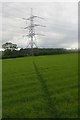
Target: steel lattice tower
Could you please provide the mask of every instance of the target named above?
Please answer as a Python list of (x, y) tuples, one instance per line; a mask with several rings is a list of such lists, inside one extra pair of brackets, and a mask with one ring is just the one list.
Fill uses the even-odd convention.
[(44, 19), (44, 18), (33, 15), (33, 9), (31, 7), (31, 16), (28, 18), (22, 18), (27, 21), (27, 19), (30, 23), (29, 26), (28, 26), (23, 29), (28, 29), (29, 33), (29, 34), (25, 36), (30, 38), (30, 41), (28, 45), (27, 46), (28, 48), (29, 44), (32, 50), (32, 56), (33, 54), (33, 46), (35, 45), (37, 47), (36, 43), (34, 41), (35, 35), (40, 35), (45, 36), (42, 34), (36, 34), (34, 28), (35, 27), (39, 26), (44, 27), (46, 27), (44, 25), (36, 24), (34, 22), (34, 18), (37, 18)]

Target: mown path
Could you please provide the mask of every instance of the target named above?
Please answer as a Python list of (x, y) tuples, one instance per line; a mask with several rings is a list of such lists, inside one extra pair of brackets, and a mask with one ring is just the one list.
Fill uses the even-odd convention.
[(56, 102), (55, 104), (55, 101), (52, 101), (51, 96), (46, 83), (41, 74), (34, 60), (33, 59), (33, 63), (37, 77), (37, 78), (39, 81), (41, 85), (41, 88), (44, 94), (44, 98), (46, 101), (46, 108), (48, 111), (50, 119), (51, 118), (59, 118), (60, 116), (59, 112), (55, 106)]

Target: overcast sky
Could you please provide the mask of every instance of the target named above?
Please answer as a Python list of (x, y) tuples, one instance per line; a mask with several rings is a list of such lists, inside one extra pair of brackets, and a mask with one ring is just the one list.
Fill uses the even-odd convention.
[[(34, 23), (41, 24), (41, 25), (45, 25), (47, 27), (36, 27), (35, 30), (36, 33), (44, 34), (46, 36), (36, 36), (36, 42), (38, 47), (59, 48), (72, 48), (77, 47), (78, 41), (78, 4), (74, 2), (68, 3), (61, 2), (45, 3), (28, 3), (24, 2), (20, 3), (12, 3), (14, 2), (8, 3), (2, 3), (2, 16), (3, 20), (2, 21), (2, 32), (3, 30), (2, 39), (2, 43), (9, 42), (10, 42), (14, 43), (18, 45), (18, 47), (23, 47), (24, 49), (27, 45), (29, 41), (28, 38), (22, 36), (28, 34), (28, 30), (22, 29), (25, 27), (30, 24), (29, 23), (28, 21), (26, 25), (26, 21), (21, 18), (28, 18), (30, 15), (30, 8), (33, 8), (33, 14), (36, 15), (40, 16), (46, 19), (42, 20), (41, 20), (37, 18), (36, 17)], [(1, 40), (1, 36), (0, 34), (0, 38)], [(1, 17), (1, 13), (0, 15)]]

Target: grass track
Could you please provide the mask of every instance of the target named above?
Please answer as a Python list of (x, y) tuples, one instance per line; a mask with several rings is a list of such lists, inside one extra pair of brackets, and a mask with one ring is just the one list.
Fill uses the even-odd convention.
[(50, 114), (50, 117), (53, 117), (51, 118), (56, 117), (60, 117), (58, 114), (60, 113), (56, 110), (55, 105), (54, 103), (53, 105), (54, 101), (52, 104), (52, 100), (47, 86), (45, 81), (42, 77), (35, 63), (36, 62), (33, 62), (34, 66), (38, 79), (39, 80), (41, 85), (41, 89), (43, 90), (44, 94), (44, 98), (46, 101), (46, 107), (47, 105), (46, 110), (47, 108)]
[(51, 117), (55, 118), (59, 117), (64, 118), (76, 118), (78, 113), (78, 86), (78, 55), (76, 54), (68, 54), (66, 55), (60, 55), (48, 56), (44, 56), (34, 57), (34, 59), (31, 57), (20, 58), (3, 60), (2, 65), (3, 63), (3, 117), (16, 118), (51, 118)]

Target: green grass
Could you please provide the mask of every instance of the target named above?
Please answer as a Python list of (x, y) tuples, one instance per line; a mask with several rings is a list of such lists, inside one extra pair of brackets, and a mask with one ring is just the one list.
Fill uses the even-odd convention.
[(0, 120), (2, 117), (2, 60), (0, 60)]
[(78, 55), (76, 54), (66, 54), (62, 55), (44, 56), (33, 57), (35, 58), (30, 57), (11, 59), (2, 60), (4, 61), (2, 63), (3, 67), (3, 118), (7, 117), (12, 118), (58, 118), (56, 117), (63, 118), (77, 118), (78, 116)]

